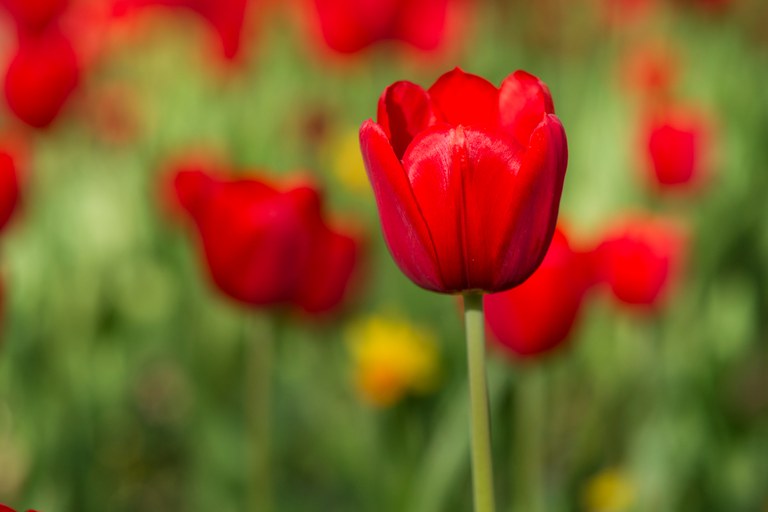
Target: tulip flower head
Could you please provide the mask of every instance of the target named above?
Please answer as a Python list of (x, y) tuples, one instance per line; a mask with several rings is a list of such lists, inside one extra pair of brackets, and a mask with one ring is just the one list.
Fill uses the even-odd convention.
[(397, 265), (414, 283), (428, 290), (445, 293), (472, 291), (498, 292), (513, 288), (531, 275), (543, 259), (555, 229), (567, 160), (566, 134), (555, 113), (548, 87), (537, 78), (520, 70), (507, 77), (499, 88), (482, 78), (456, 69), (441, 76), (427, 91), (412, 82), (400, 81), (386, 88), (379, 101), (377, 121), (367, 120), (360, 129), (360, 141), (365, 165), (377, 202), (385, 240)]
[(706, 159), (705, 151), (708, 145), (708, 130), (704, 117), (692, 111), (680, 109), (666, 109), (651, 116), (645, 127), (645, 138), (647, 145), (647, 160), (651, 173), (660, 186), (673, 187), (691, 184), (701, 179), (705, 171)]
[(77, 56), (69, 39), (57, 29), (51, 28), (41, 33), (21, 37), (18, 50), (11, 60), (5, 76), (4, 91), (8, 106), (20, 120), (36, 128), (44, 128), (51, 124), (70, 96), (79, 82), (80, 70)]
[(344, 54), (356, 53), (378, 42), (385, 41), (401, 41), (423, 51), (436, 50), (445, 39), (450, 10), (456, 7), (457, 0), (311, 0), (316, 10), (320, 32), (325, 42), (332, 50)]
[(220, 41), (223, 55), (226, 59), (235, 59), (240, 51), (241, 41), (248, 4), (248, 0), (115, 0), (114, 10), (117, 15), (123, 15), (135, 9), (144, 7), (155, 6), (173, 8), (183, 8), (198, 14), (216, 33)]
[(595, 252), (600, 279), (610, 287), (616, 299), (628, 305), (644, 307), (652, 307), (660, 304), (681, 262), (684, 250), (685, 240), (681, 229), (667, 221), (641, 217), (627, 219), (613, 229), (598, 246)]
[(377, 316), (373, 316), (357, 322), (347, 330), (346, 336), (355, 364), (355, 379), (359, 394), (366, 402), (378, 407), (392, 406), (408, 393), (423, 394), (433, 390), (437, 381), (438, 365), (437, 345), (431, 332), (400, 320)]
[(348, 288), (358, 256), (358, 244), (353, 237), (329, 229), (322, 215), (319, 193), (309, 185), (299, 186), (283, 191), (257, 179), (222, 179), (200, 171), (182, 170), (175, 176), (175, 187), (179, 201), (192, 218), (200, 235), (209, 273), (213, 281), (223, 293), (240, 302), (253, 306), (295, 306), (308, 313), (322, 313), (332, 309), (341, 302)]
[(484, 299), (486, 320), (497, 346), (517, 357), (534, 357), (552, 350), (567, 340), (581, 308), (582, 300), (591, 282), (582, 255), (572, 249), (564, 231), (558, 228), (543, 262), (530, 278), (518, 287), (501, 293), (486, 295)]

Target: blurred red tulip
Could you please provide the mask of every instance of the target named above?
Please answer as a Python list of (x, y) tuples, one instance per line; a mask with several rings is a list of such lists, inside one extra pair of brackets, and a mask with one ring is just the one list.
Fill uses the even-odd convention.
[(644, 306), (655, 306), (660, 304), (672, 280), (682, 263), (686, 243), (682, 229), (669, 221), (647, 217), (633, 217), (625, 220), (613, 228), (595, 250), (594, 255), (600, 280), (608, 285), (617, 299), (629, 305)]
[(446, 39), (451, 10), (459, 8), (463, 0), (310, 0), (314, 3), (320, 32), (325, 42), (332, 50), (346, 54), (358, 52), (376, 43), (384, 41), (399, 41), (424, 51), (437, 50)]
[(173, 8), (182, 8), (194, 12), (205, 20), (217, 34), (220, 40), (223, 56), (227, 59), (234, 59), (239, 54), (246, 15), (246, 10), (249, 4), (248, 0), (114, 0), (114, 11), (116, 15), (124, 15), (139, 8), (154, 6)]
[(572, 250), (563, 228), (558, 228), (543, 262), (530, 278), (516, 288), (500, 293), (486, 295), (484, 299), (486, 320), (493, 339), (502, 348), (519, 357), (533, 357), (549, 351), (566, 341), (577, 318), (584, 295), (591, 283), (589, 272), (582, 255)]
[(17, 166), (18, 163), (12, 151), (5, 148), (0, 142), (0, 229), (4, 228), (11, 218), (19, 201), (20, 190)]
[(5, 95), (9, 107), (20, 120), (36, 128), (46, 128), (56, 117), (79, 82), (80, 70), (77, 57), (70, 40), (53, 26), (40, 34), (21, 36), (18, 50), (11, 60), (5, 76)]
[(699, 181), (705, 171), (706, 159), (705, 151), (708, 147), (708, 129), (703, 116), (694, 111), (677, 108), (667, 108), (652, 114), (645, 126), (644, 139), (647, 149), (648, 164), (654, 178), (662, 186), (680, 186)]
[(332, 309), (339, 304), (348, 288), (358, 256), (358, 243), (352, 237), (330, 230), (322, 216), (320, 196), (311, 186), (298, 186), (281, 192), (262, 181), (254, 179), (223, 180), (200, 171), (180, 171), (174, 181), (179, 201), (194, 221), (200, 234), (210, 276), (223, 293), (239, 301), (254, 306), (294, 305), (309, 313), (321, 313)]
[(0, 0), (0, 7), (4, 7), (14, 20), (20, 32), (24, 33), (37, 32), (41, 31), (46, 28), (49, 24), (60, 16), (68, 8), (69, 0)]
[(402, 271), (416, 284), (426, 289), (445, 293), (469, 290), (503, 291), (520, 284), (536, 269), (544, 257), (554, 232), (567, 161), (567, 150), (564, 130), (554, 111), (550, 94), (545, 84), (530, 74), (518, 71), (506, 78), (499, 89), (481, 77), (457, 69), (443, 75), (428, 91), (410, 82), (398, 82), (386, 88), (379, 102), (378, 123), (368, 120), (361, 126), (360, 137), (365, 165), (376, 197), (385, 238), (391, 254)]

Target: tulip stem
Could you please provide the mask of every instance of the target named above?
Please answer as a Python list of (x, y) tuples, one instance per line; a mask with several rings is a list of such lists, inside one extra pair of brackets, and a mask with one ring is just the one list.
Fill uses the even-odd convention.
[(245, 341), (246, 357), (245, 393), (247, 422), (247, 433), (250, 445), (248, 499), (249, 505), (248, 510), (263, 512), (273, 511), (271, 471), (271, 414), (272, 372), (274, 336), (274, 318), (264, 314), (257, 322), (250, 322)]
[(468, 357), (470, 405), (471, 412), (470, 416), (472, 467), (475, 512), (494, 512), (495, 506), (489, 419), (488, 397), (485, 364), (485, 343), (483, 309), (483, 296), (479, 293), (464, 293), (465, 321)]

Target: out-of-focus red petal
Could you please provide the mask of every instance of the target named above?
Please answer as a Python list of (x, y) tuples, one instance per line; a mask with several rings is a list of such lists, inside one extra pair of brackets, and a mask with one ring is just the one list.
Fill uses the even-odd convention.
[[(304, 269), (310, 254), (312, 241), (312, 228), (306, 226), (305, 221), (317, 217), (312, 212), (318, 201), (317, 194), (311, 189), (305, 187), (294, 189), (285, 193), (270, 191), (270, 187), (255, 181), (249, 181), (250, 187), (243, 187), (244, 182), (222, 183), (219, 193), (214, 195), (204, 213), (197, 220), (211, 276), (220, 288), (235, 299), (254, 305), (271, 305), (291, 302), (302, 272), (285, 272), (284, 269)], [(252, 199), (251, 194), (259, 195), (257, 199)]]
[(18, 174), (15, 161), (11, 154), (0, 148), (0, 229), (4, 228), (10, 219), (16, 208), (19, 198), (19, 185)]
[(332, 49), (341, 53), (350, 54), (360, 51), (378, 40), (386, 38), (395, 13), (395, 7), (394, 2), (377, 0), (314, 0), (321, 32), (324, 40)]
[(513, 223), (507, 231), (508, 238), (504, 244), (500, 259), (495, 266), (497, 270), (493, 289), (498, 290), (508, 289), (521, 283), (536, 269), (544, 257), (555, 229), (567, 164), (567, 141), (562, 125), (556, 116), (549, 114), (533, 132), (518, 175), (516, 190), (517, 198), (512, 204), (515, 211), (508, 214)]
[(428, 51), (437, 49), (444, 38), (446, 28), (448, 5), (451, 0), (400, 0), (401, 7), (396, 20), (393, 35), (397, 38), (407, 42), (422, 50)]
[(181, 169), (174, 174), (173, 181), (173, 187), (179, 204), (192, 215), (197, 211), (199, 205), (204, 205), (208, 194), (212, 189), (216, 187), (216, 182), (206, 173), (202, 170), (196, 169)]
[(116, 15), (124, 15), (135, 9), (151, 6), (174, 7), (184, 8), (194, 12), (204, 19), (217, 34), (220, 40), (223, 54), (227, 59), (234, 59), (238, 54), (249, 0), (114, 0), (113, 9)]
[(528, 357), (545, 353), (566, 341), (577, 318), (588, 283), (582, 276), (581, 260), (571, 248), (563, 230), (557, 229), (554, 235), (546, 256), (538, 269), (522, 284), (505, 292), (486, 295), (484, 301), (486, 317), (490, 332), (501, 347), (519, 357)]
[(386, 88), (379, 101), (377, 121), (388, 136), (396, 155), (401, 159), (410, 143), (417, 134), (436, 123), (438, 119), (438, 114), (433, 105), (427, 92), (419, 85), (405, 81), (399, 81)]
[(524, 71), (518, 70), (506, 78), (501, 85), (499, 93), (499, 105), (500, 121), (502, 128), (514, 138), (520, 144), (526, 147), (533, 131), (539, 124), (546, 114), (554, 114), (554, 107), (548, 87), (538, 78)]
[(480, 127), (488, 129), (496, 128), (499, 124), (499, 91), (495, 86), (483, 78), (476, 75), (466, 73), (460, 69), (456, 68), (440, 77), (428, 90), (430, 97), (445, 121), (454, 126), (458, 125)]
[(359, 248), (356, 240), (349, 236), (334, 232), (324, 227), (317, 234), (306, 272), (301, 282), (295, 301), (303, 310), (309, 313), (321, 313), (331, 310), (341, 302), (349, 286), (353, 272), (356, 266)]
[(400, 268), (410, 279), (423, 288), (436, 291), (444, 291), (444, 286), (438, 269), (435, 247), (421, 211), (418, 206), (405, 171), (382, 128), (369, 119), (362, 126), (360, 132), (361, 147), (366, 169), (375, 195), (381, 219), (384, 236), (393, 258)]
[(39, 35), (22, 37), (16, 54), (12, 59), (6, 73), (4, 86), (6, 99), (10, 108), (19, 119), (35, 128), (44, 128), (53, 121), (79, 82), (80, 71), (77, 57), (70, 41), (60, 31), (51, 29)]
[(50, 23), (61, 15), (66, 9), (69, 4), (69, 0), (0, 0), (0, 6), (3, 6), (14, 19), (18, 26), (19, 30), (26, 33), (33, 32), (38, 32), (44, 29)]

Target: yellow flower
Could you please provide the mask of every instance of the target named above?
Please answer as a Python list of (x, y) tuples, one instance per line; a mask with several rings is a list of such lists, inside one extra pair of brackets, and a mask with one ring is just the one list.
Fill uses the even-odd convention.
[(635, 488), (626, 473), (616, 468), (602, 470), (587, 483), (584, 494), (584, 502), (586, 510), (590, 512), (625, 512), (630, 510), (635, 501)]
[(417, 327), (401, 320), (376, 316), (371, 316), (357, 322), (347, 329), (346, 336), (355, 365), (355, 381), (358, 391), (363, 399), (375, 406), (384, 407), (393, 405), (408, 393), (427, 393), (433, 390), (437, 382), (438, 360), (436, 341), (431, 332)]
[(355, 193), (368, 192), (370, 188), (360, 149), (359, 136), (357, 130), (353, 130), (337, 136), (331, 146), (330, 162), (334, 173), (339, 182), (343, 185), (350, 191)]

